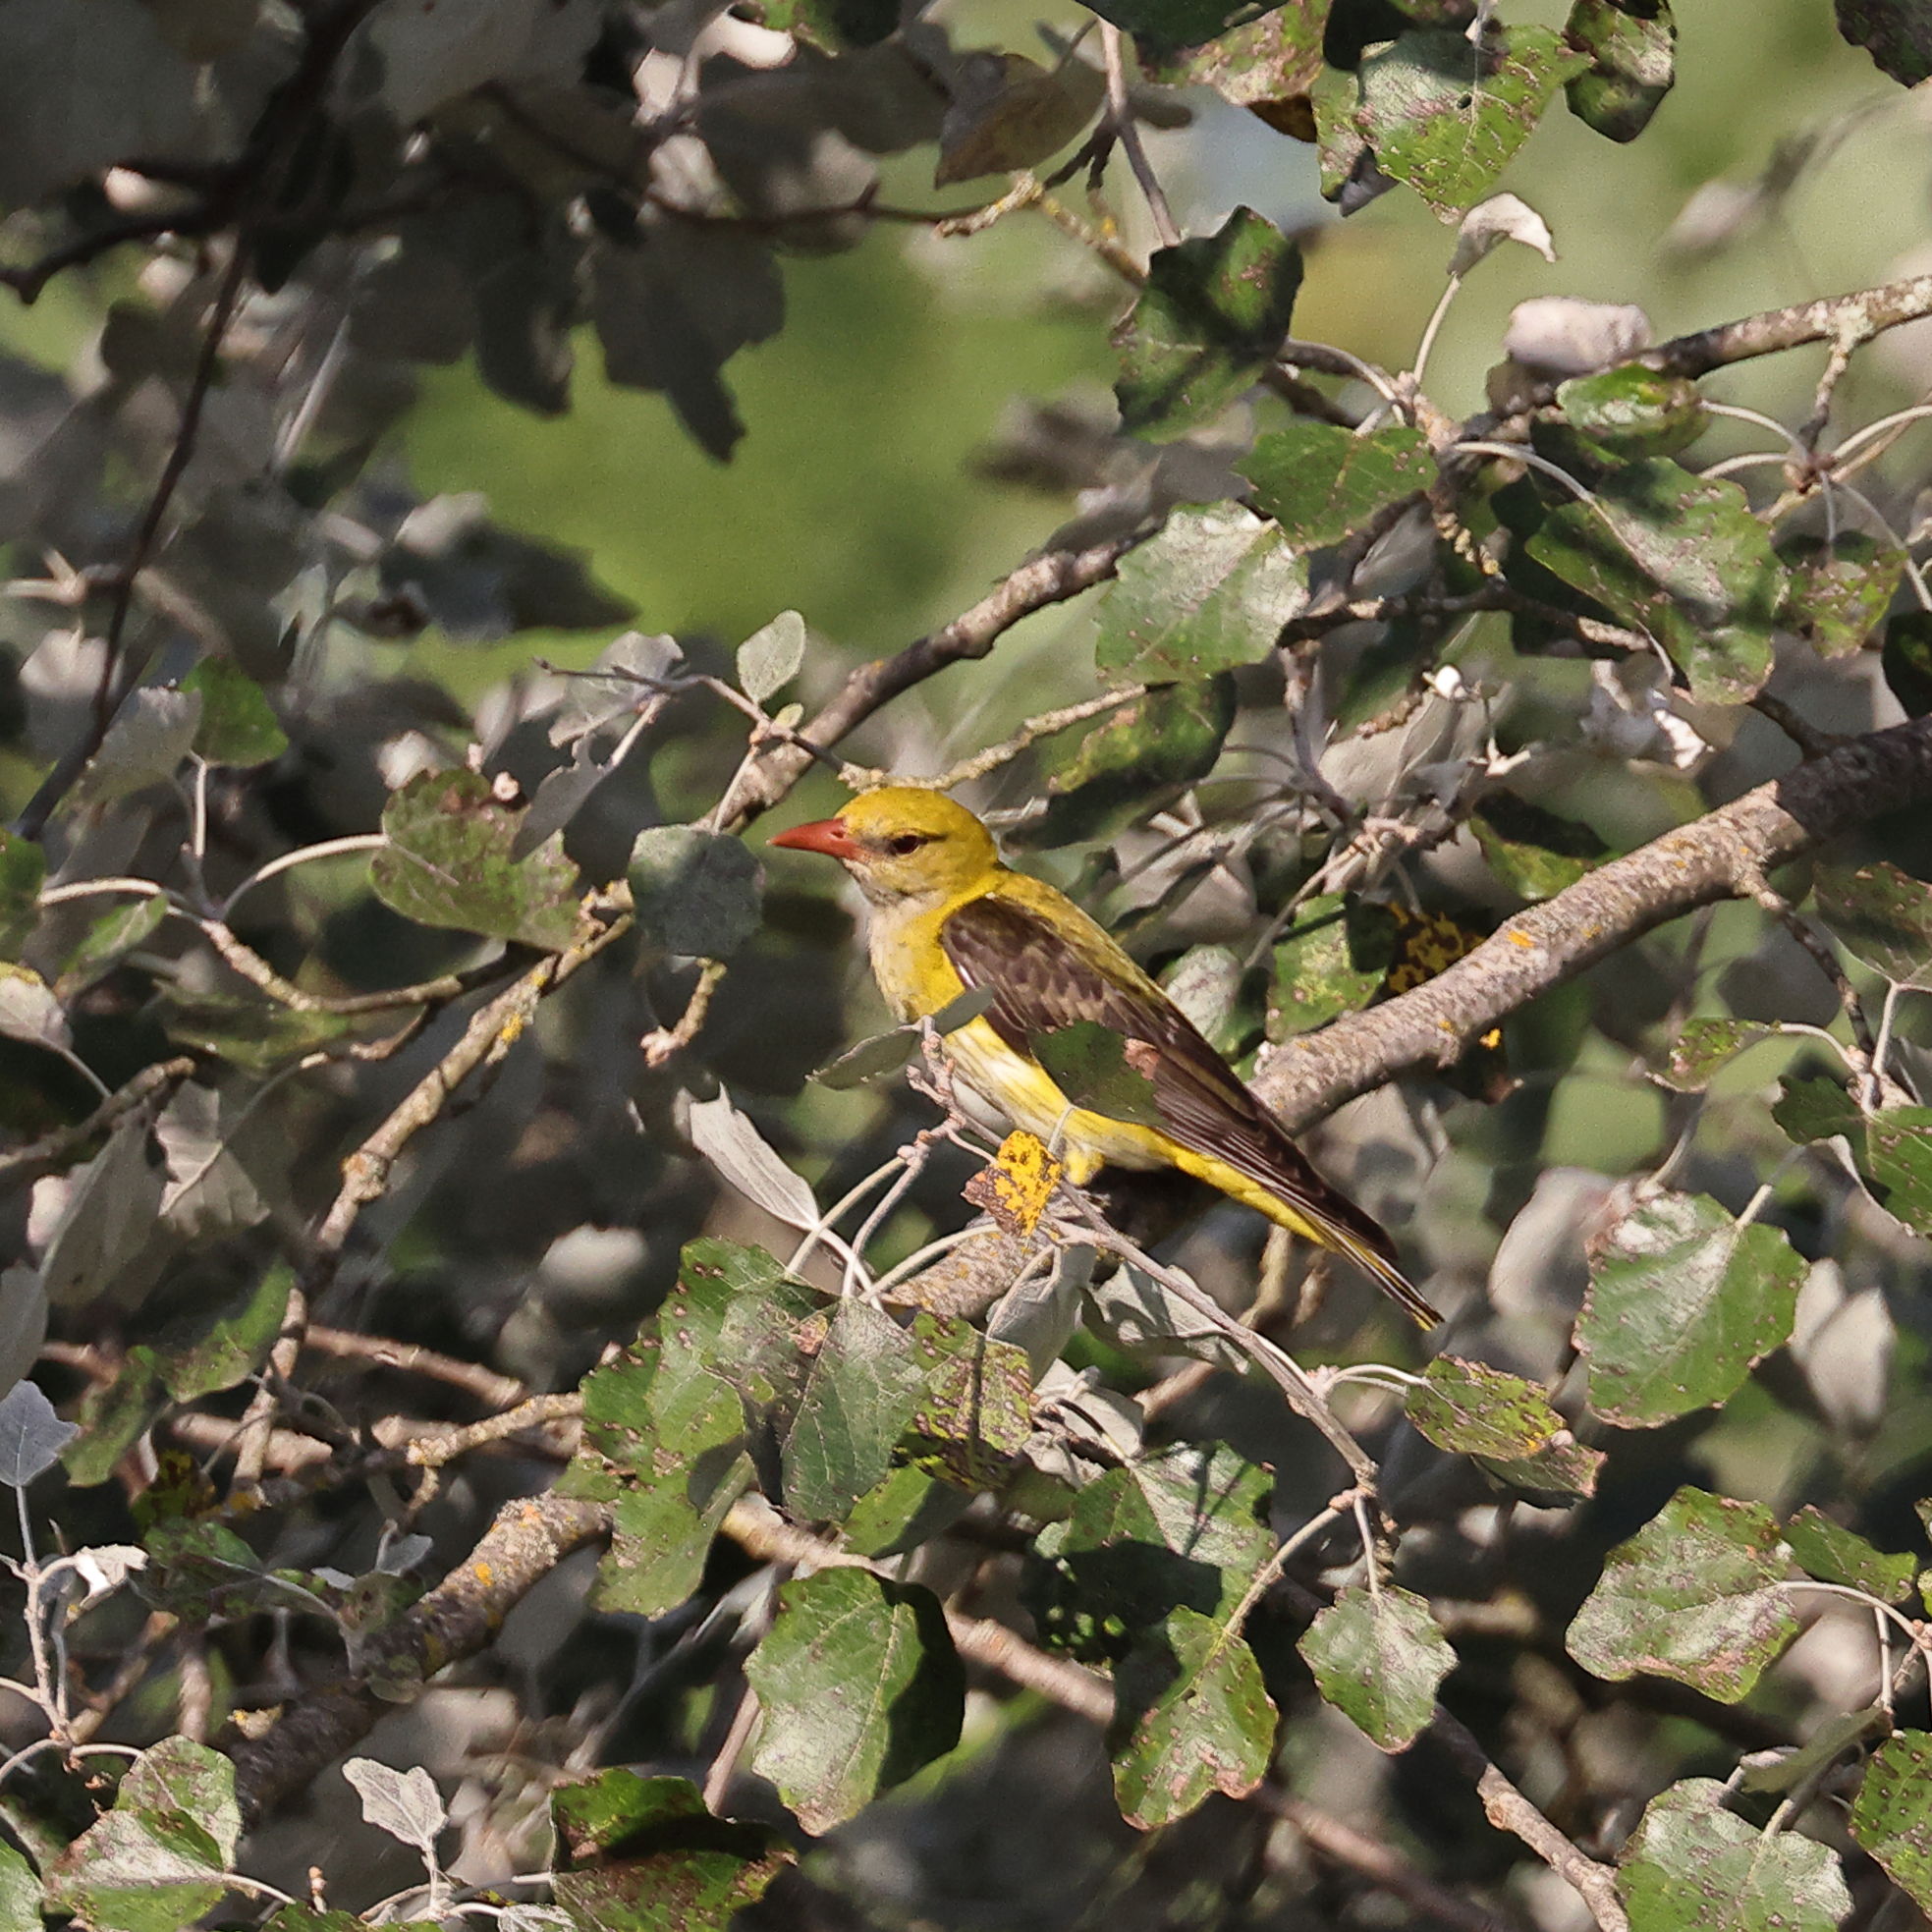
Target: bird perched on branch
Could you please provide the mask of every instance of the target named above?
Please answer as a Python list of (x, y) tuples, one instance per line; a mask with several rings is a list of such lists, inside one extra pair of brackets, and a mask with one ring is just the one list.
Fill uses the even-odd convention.
[(974, 988), (992, 996), (982, 1014), (944, 1035), (942, 1047), (957, 1077), (1004, 1118), (1057, 1148), (1075, 1185), (1085, 1185), (1103, 1165), (1141, 1170), (1172, 1167), (1204, 1181), (1292, 1233), (1352, 1259), (1423, 1326), (1441, 1318), (1400, 1270), (1390, 1237), (1372, 1218), (1319, 1177), (1281, 1125), (1167, 995), (1097, 923), (1057, 889), (1004, 865), (986, 827), (967, 809), (937, 792), (893, 786), (860, 794), (837, 816), (780, 833), (774, 846), (822, 854), (842, 861), (869, 903), (869, 958), (882, 994), (902, 1021), (933, 1017)]

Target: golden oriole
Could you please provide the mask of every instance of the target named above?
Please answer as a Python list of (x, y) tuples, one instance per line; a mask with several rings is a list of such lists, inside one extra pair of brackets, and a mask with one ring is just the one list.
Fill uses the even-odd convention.
[[(1142, 1170), (1170, 1166), (1208, 1183), (1293, 1233), (1354, 1260), (1418, 1322), (1430, 1326), (1441, 1318), (1398, 1267), (1391, 1238), (1371, 1217), (1318, 1176), (1279, 1123), (1167, 995), (1093, 919), (1056, 889), (1001, 863), (990, 832), (970, 811), (935, 791), (894, 787), (859, 794), (837, 817), (799, 826), (772, 839), (775, 846), (823, 854), (842, 861), (869, 903), (869, 960), (883, 995), (902, 1021), (933, 1016), (971, 988), (996, 996), (983, 1015), (944, 1036), (943, 1049), (961, 1081), (1002, 1116), (1059, 1150), (1076, 1185), (1084, 1185), (1104, 1165)], [(1110, 1117), (1071, 1102), (1037, 1057), (1039, 1039), (1080, 1022), (1096, 1022), (1122, 1038), (1128, 1064), (1148, 1080), (1157, 1126)]]

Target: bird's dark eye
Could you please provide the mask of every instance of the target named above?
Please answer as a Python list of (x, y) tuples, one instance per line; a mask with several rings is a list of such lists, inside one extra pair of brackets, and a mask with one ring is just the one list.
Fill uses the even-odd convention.
[(887, 839), (884, 843), (884, 850), (891, 856), (909, 856), (930, 842), (935, 835), (920, 833), (904, 833)]

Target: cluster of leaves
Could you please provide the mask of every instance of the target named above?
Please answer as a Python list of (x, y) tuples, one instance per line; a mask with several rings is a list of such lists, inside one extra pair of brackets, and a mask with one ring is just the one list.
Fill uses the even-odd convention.
[[(36, 1727), (1, 1768), (0, 1919), (171, 1932), (248, 1895), (280, 1932), (351, 1932), (362, 1919), (244, 1873), (252, 1741), (290, 1746), (312, 1696), (409, 1701), (460, 1620), (409, 1622), (436, 1544), (477, 1535), (476, 1482), (438, 1496), (441, 1462), (520, 1441), (508, 1485), (588, 1507), (610, 1532), (583, 1628), (647, 1632), (648, 1664), (598, 1683), (591, 1746), (519, 1735), (538, 1772), (477, 1884), (539, 1869), (546, 1904), (479, 1902), (440, 1851), (453, 1818), (428, 1771), (348, 1761), (365, 1822), (420, 1858), (420, 1921), (478, 1905), (524, 1931), (723, 1925), (888, 1794), (966, 1776), (977, 1748), (968, 1687), (1019, 1678), (1104, 1727), (1117, 1819), (1164, 1834), (1291, 1782), (1300, 1735), (1423, 1765), (1463, 1723), (1592, 1760), (1591, 1720), (1645, 1726), (1641, 1769), (1536, 1793), (1557, 1822), (1483, 1797), (1539, 1854), (1615, 1860), (1613, 1905), (1639, 1932), (1696, 1923), (1716, 1896), (1739, 1926), (1834, 1925), (1890, 1884), (1932, 1912), (1932, 1736), (1898, 1721), (1925, 1658), (1923, 1403), (1884, 1444), (1897, 1296), (1922, 1292), (1932, 1215), (1927, 851), (1909, 824), (1761, 886), (1709, 1006), (1696, 941), (1518, 1014), (1426, 1095), (1442, 1187), (1411, 1245), (1461, 1306), (1452, 1346), (1427, 1362), (1317, 1370), (1314, 1407), (1379, 1475), (1337, 1483), (1267, 1380), (1279, 1295), (1232, 1325), (1184, 1267), (1095, 1255), (1042, 1148), (1016, 1137), (969, 1183), (883, 1085), (928, 1044), (909, 1027), (833, 1060), (844, 930), (821, 901), (766, 888), (737, 786), (794, 748), (824, 644), (789, 610), (726, 654), (629, 631), (569, 676), (540, 662), (474, 703), (381, 666), (393, 643), (612, 629), (630, 614), (580, 560), (493, 525), (481, 495), (416, 500), (388, 466), (414, 366), (469, 356), (501, 396), (562, 412), (582, 323), (615, 381), (657, 391), (718, 458), (745, 432), (722, 369), (783, 323), (782, 250), (850, 248), (883, 215), (877, 159), (931, 144), (939, 187), (995, 176), (1022, 207), (1059, 155), (1092, 176), (1200, 85), (1314, 146), (1345, 209), (1399, 186), (1459, 226), (1451, 292), (1497, 247), (1548, 238), (1498, 178), (1556, 102), (1614, 141), (1641, 134), (1673, 80), (1664, 0), (1577, 0), (1562, 28), (1501, 24), (1459, 0), (1294, 0), (1253, 20), (1213, 0), (1112, 0), (1144, 83), (1110, 90), (1075, 39), (1042, 64), (859, 0), (777, 0), (711, 19), (586, 0), (488, 0), (479, 8), (13, 0), (0, 13), (8, 283), (24, 295), (120, 246), (150, 253), (99, 317), (86, 390), (25, 363), (0, 365), (0, 539), (16, 547), (20, 702), (0, 722), (41, 789), (0, 844), (0, 1201), (17, 1260), (0, 1281), (0, 1482), (59, 1498), (64, 1555), (40, 1562), (25, 1501), (15, 1689)], [(1073, 854), (1199, 1027), (1265, 1087), (1294, 1040), (1430, 978), (1506, 920), (1778, 767), (1747, 711), (1827, 691), (1842, 725), (1932, 711), (1932, 622), (1906, 541), (1810, 447), (1767, 505), (1717, 455), (1711, 399), (1624, 310), (1557, 302), (1514, 325), (1484, 418), (1457, 426), (1405, 378), (1292, 340), (1305, 266), (1296, 242), (1245, 207), (1155, 253), (1117, 334), (1119, 429), (1098, 438), (1086, 524), (1121, 555), (1094, 611), (1098, 704), (1011, 747), (1033, 796), (1013, 842)], [(1668, 1131), (1618, 1185), (1549, 1166), (1551, 1097), (1600, 1074), (1608, 1047), (1669, 1096)], [(1877, 1621), (1870, 1696), (1838, 1695), (1784, 1659), (1822, 1603)], [(1074, 1097), (1132, 1117), (1147, 1096), (1117, 1041), (1065, 1037), (1053, 1070)], [(1846, 1), (1845, 28), (1900, 80), (1923, 78), (1909, 9)], [(1306, 1342), (1325, 1357), (1403, 1348), (1308, 1277)], [(524, 1397), (580, 1384), (580, 1442), (536, 1437)], [(1477, 1818), (1398, 1831), (1465, 1872)], [(1268, 390), (1233, 467), (1184, 461)], [(1741, 1474), (1758, 1430), (1801, 1441), (1779, 1484)], [(1240, 1236), (1185, 1254), (1251, 1295)], [(209, 1745), (185, 1716), (201, 1683), (238, 1724)], [(994, 1292), (953, 1297), (949, 1261), (994, 1252)], [(416, 1377), (482, 1422), (423, 1416)], [(1477, 1879), (1530, 1912), (1509, 1866)]]

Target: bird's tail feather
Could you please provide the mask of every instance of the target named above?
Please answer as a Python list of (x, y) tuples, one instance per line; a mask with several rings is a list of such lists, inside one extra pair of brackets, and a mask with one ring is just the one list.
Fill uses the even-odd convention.
[(1351, 1231), (1330, 1220), (1321, 1227), (1328, 1243), (1356, 1263), (1424, 1329), (1440, 1325), (1443, 1317), (1389, 1257), (1364, 1242)]

